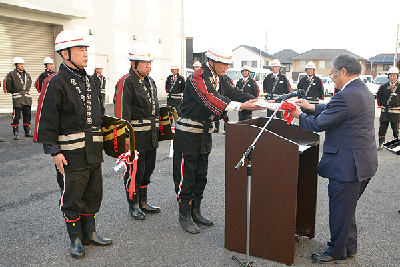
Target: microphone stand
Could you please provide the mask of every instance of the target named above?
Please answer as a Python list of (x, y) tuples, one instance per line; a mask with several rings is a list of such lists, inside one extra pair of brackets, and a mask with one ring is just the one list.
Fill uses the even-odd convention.
[(250, 267), (253, 262), (249, 262), (249, 256), (250, 234), (250, 217), (251, 195), (251, 184), (252, 168), (251, 163), (252, 155), (251, 151), (255, 149), (255, 145), (258, 140), (268, 125), (279, 110), (282, 105), (286, 99), (282, 99), (281, 103), (276, 109), (270, 118), (265, 124), (253, 142), (249, 147), (245, 153), (244, 152), (242, 159), (238, 163), (235, 168), (235, 170), (239, 170), (240, 166), (244, 166), (244, 162), (246, 157), (248, 159), (247, 168), (247, 176), (248, 180), (247, 185), (247, 227), (246, 232), (247, 230), (246, 237), (246, 263), (242, 263), (238, 260), (236, 256), (233, 255), (232, 258), (234, 260), (242, 267)]

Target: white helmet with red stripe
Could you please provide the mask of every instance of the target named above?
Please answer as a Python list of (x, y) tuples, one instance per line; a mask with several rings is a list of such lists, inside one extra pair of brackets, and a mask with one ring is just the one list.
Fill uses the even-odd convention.
[(22, 57), (14, 57), (13, 62), (14, 65), (17, 64), (23, 63), (24, 65), (25, 62)]
[(54, 64), (53, 58), (52, 60), (50, 57), (46, 57), (43, 62), (44, 66), (46, 64)]
[(201, 67), (201, 63), (198, 61), (197, 61), (193, 63), (193, 67)]
[(149, 48), (144, 44), (143, 43), (139, 43), (134, 45), (130, 48), (128, 59), (132, 61), (153, 61), (153, 58)]
[(94, 67), (94, 69), (103, 69), (103, 65), (100, 63), (96, 63)]
[(213, 46), (209, 48), (206, 53), (207, 58), (208, 58), (216, 62), (220, 62), (226, 64), (231, 64), (233, 63), (232, 56), (232, 51), (226, 47), (222, 46)]
[(280, 63), (279, 59), (275, 59), (271, 62), (270, 67), (281, 67), (281, 63)]
[(315, 63), (312, 61), (310, 61), (306, 64), (305, 69), (314, 69), (315, 71)]
[(396, 67), (392, 67), (388, 70), (387, 74), (389, 75), (390, 74), (397, 74), (398, 76), (399, 72), (399, 69)]
[(72, 47), (82, 46), (87, 47), (89, 46), (83, 38), (83, 36), (79, 33), (73, 30), (66, 30), (61, 32), (57, 35), (57, 36), (55, 40), (55, 51), (58, 52), (65, 49)]

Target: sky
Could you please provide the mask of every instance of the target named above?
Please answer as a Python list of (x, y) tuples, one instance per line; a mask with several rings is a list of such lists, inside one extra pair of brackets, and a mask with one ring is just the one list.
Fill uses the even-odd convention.
[(328, 1), (324, 0), (317, 1), (311, 0), (304, 1), (294, 0), (279, 1), (259, 0), (246, 0), (242, 1), (228, 0), (184, 0), (185, 6), (186, 37), (193, 37), (194, 52), (204, 52), (210, 46), (217, 43), (233, 49), (241, 45), (254, 46), (264, 51), (266, 43), (268, 53), (273, 54), (284, 49), (291, 49), (298, 53), (302, 53), (315, 49), (346, 49), (366, 59), (379, 54), (388, 53), (394, 54), (396, 49), (397, 26), (400, 22), (400, 0), (373, 1), (347, 0)]

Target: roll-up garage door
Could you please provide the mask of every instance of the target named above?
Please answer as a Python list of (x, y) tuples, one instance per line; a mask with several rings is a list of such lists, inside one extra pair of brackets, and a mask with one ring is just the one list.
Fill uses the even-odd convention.
[[(0, 16), (0, 77), (2, 84), (4, 78), (8, 72), (14, 69), (14, 65), (12, 63), (13, 58), (17, 56), (22, 57), (25, 62), (25, 69), (30, 75), (32, 79), (32, 87), (30, 92), (32, 96), (33, 100), (32, 106), (36, 106), (38, 94), (34, 87), (34, 83), (39, 75), (44, 71), (43, 61), (46, 56), (55, 59), (54, 44), (54, 25), (43, 23)], [(3, 84), (0, 93), (0, 111), (7, 109), (12, 108), (11, 101), (11, 94), (3, 94)], [(54, 66), (55, 71), (58, 66)]]

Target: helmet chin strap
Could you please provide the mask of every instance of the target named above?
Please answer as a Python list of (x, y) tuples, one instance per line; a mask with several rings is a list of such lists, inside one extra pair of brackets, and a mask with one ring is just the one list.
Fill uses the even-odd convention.
[[(218, 75), (214, 67), (214, 65), (213, 67), (210, 63), (209, 65), (211, 68), (213, 73), (217, 76), (218, 76)], [(210, 61), (214, 62), (213, 65), (214, 63), (215, 65), (215, 61), (213, 60)]]
[(79, 70), (81, 70), (81, 68), (76, 65), (72, 60), (71, 57), (71, 53), (70, 48), (67, 48), (68, 52), (68, 59), (67, 60), (74, 66)]

